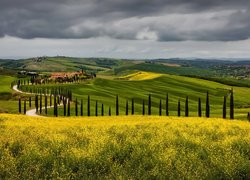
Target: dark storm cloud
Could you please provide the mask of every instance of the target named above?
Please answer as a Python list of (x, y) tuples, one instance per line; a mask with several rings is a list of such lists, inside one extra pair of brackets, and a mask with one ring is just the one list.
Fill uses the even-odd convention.
[(250, 36), (250, 0), (175, 0), (80, 0), (44, 0), (40, 1), (28, 0), (0, 0), (0, 36), (8, 35), (27, 39), (40, 37), (45, 38), (57, 38), (62, 39), (73, 38), (85, 38), (105, 36), (120, 39), (147, 39), (163, 41), (174, 41), (197, 40), (212, 41), (219, 40), (224, 41), (248, 39)]

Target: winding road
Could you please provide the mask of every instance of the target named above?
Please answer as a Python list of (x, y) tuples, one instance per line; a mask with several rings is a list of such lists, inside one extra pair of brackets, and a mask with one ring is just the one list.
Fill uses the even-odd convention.
[[(36, 117), (44, 117), (45, 119), (45, 116), (43, 116), (36, 114), (36, 109), (34, 108), (35, 109), (31, 109), (26, 111), (26, 115)], [(17, 88), (17, 85), (14, 85), (12, 89), (17, 92), (19, 93), (26, 94), (31, 94), (33, 93), (29, 93), (21, 91)], [(46, 108), (50, 109), (48, 108), (53, 108), (53, 106), (49, 106)], [(42, 107), (42, 109), (45, 109), (45, 107)], [(63, 106), (61, 105), (63, 104), (59, 105), (57, 106)]]

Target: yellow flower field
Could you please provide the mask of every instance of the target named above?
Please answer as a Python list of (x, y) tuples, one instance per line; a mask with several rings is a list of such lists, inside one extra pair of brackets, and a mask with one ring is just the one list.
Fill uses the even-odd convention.
[(250, 122), (224, 120), (220, 119), (166, 117), (150, 116), (89, 117), (77, 118), (73, 117), (69, 118), (37, 118), (18, 115), (14, 115), (0, 114), (0, 179), (36, 179), (53, 178), (57, 179), (61, 178), (66, 179), (112, 179), (116, 178), (121, 179), (149, 179), (153, 178), (174, 179), (246, 179), (250, 178)]

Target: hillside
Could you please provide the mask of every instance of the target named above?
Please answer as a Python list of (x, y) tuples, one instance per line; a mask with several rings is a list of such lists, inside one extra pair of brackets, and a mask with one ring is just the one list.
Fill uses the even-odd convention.
[(150, 178), (165, 179), (181, 179), (185, 178), (190, 179), (248, 179), (250, 176), (249, 172), (250, 126), (249, 122), (235, 121), (227, 121), (220, 119), (210, 119), (210, 120), (199, 118), (154, 117), (130, 116), (126, 117), (122, 116), (118, 117), (66, 118), (34, 118), (18, 115), (1, 115), (0, 120), (1, 133), (0, 144), (0, 175), (1, 179), (26, 179), (32, 177), (35, 179), (53, 178), (51, 179), (69, 179), (104, 178), (111, 179), (119, 177), (122, 179), (146, 179)]

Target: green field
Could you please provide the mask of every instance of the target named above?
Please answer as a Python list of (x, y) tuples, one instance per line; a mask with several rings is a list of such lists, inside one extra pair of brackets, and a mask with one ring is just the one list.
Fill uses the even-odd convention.
[(116, 178), (125, 179), (241, 179), (248, 179), (250, 176), (249, 152), (250, 146), (250, 125), (248, 122), (236, 121), (229, 121), (220, 119), (192, 118), (163, 117), (155, 116), (148, 117), (138, 116), (101, 117), (81, 118), (37, 118), (18, 115), (7, 115), (3, 114), (0, 118), (0, 128), (1, 132), (0, 143), (0, 179), (27, 179), (31, 178), (38, 179), (84, 179), (88, 178), (93, 179), (112, 179)]

